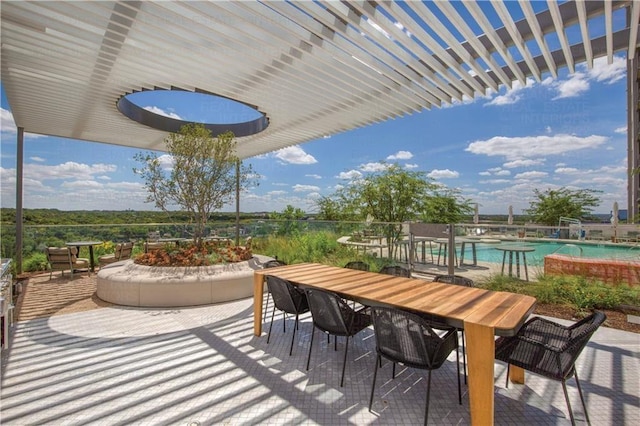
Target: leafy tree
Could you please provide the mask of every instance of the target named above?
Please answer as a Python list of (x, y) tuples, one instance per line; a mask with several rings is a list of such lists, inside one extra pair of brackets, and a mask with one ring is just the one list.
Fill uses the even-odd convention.
[(536, 189), (534, 191), (536, 199), (530, 202), (530, 208), (525, 210), (532, 218), (537, 223), (552, 226), (558, 224), (560, 217), (566, 217), (580, 219), (585, 219), (590, 216), (594, 208), (600, 204), (600, 199), (596, 196), (603, 191), (588, 189), (582, 189), (574, 190), (564, 187), (557, 189), (548, 189), (544, 191)]
[[(168, 152), (172, 158), (173, 164), (168, 169), (156, 154), (137, 153), (134, 158), (144, 166), (140, 169), (134, 168), (134, 172), (143, 178), (148, 193), (147, 202), (154, 202), (156, 207), (166, 212), (173, 206), (178, 206), (185, 210), (194, 226), (194, 239), (197, 245), (201, 244), (207, 221), (211, 212), (221, 208), (227, 203), (233, 200), (236, 189), (236, 164), (241, 161), (235, 154), (236, 143), (232, 132), (226, 132), (215, 137), (202, 124), (190, 124), (182, 127), (179, 133), (172, 133), (165, 140)], [(245, 189), (253, 183), (251, 166), (241, 166), (238, 178), (241, 189)]]
[(338, 190), (331, 196), (320, 199), (318, 205), (320, 219), (333, 220), (364, 220), (369, 214), (378, 222), (385, 222), (383, 233), (391, 246), (401, 237), (401, 223), (419, 218), (435, 222), (457, 218), (471, 209), (467, 202), (459, 200), (455, 191), (447, 189), (435, 183), (424, 172), (405, 170), (397, 164), (390, 164), (381, 171), (370, 174)]
[(306, 213), (302, 210), (291, 205), (287, 205), (285, 209), (281, 212), (273, 212), (270, 216), (270, 218), (281, 221), (277, 234), (281, 236), (287, 235), (298, 234), (300, 230), (298, 222), (306, 216)]

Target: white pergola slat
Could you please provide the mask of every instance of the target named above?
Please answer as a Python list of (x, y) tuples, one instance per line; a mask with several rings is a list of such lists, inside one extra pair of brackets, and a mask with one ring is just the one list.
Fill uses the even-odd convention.
[[(611, 62), (615, 51), (625, 50), (632, 59), (637, 46), (640, 5), (633, 1), (577, 2), (546, 1), (547, 9), (536, 13), (527, 2), (491, 1), (412, 2), (359, 0), (355, 1), (215, 1), (211, 2), (93, 1), (5, 1), (1, 3), (1, 79), (16, 125), (27, 132), (163, 151), (166, 133), (129, 120), (116, 109), (118, 98), (136, 91), (173, 88), (221, 95), (254, 106), (270, 120), (267, 129), (255, 135), (238, 138), (238, 154), (244, 158), (463, 100), (511, 86), (516, 81), (524, 85), (529, 75), (540, 81), (545, 73), (555, 76), (559, 68), (567, 66), (571, 72), (583, 60), (592, 68), (594, 56), (607, 56)], [(578, 45), (570, 46), (566, 34), (567, 27), (578, 24), (582, 40)], [(617, 11), (626, 7), (626, 26), (613, 21)], [(555, 32), (559, 46), (547, 45)]]

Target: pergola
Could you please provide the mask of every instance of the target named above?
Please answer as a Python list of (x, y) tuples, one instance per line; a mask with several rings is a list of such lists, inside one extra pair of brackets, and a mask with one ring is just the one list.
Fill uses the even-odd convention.
[[(402, 2), (398, 1), (222, 1), (207, 2), (145, 1), (2, 1), (1, 6), (2, 65), (1, 78), (18, 131), (17, 200), (18, 243), (21, 248), (23, 134), (27, 132), (162, 151), (166, 133), (130, 119), (115, 107), (127, 94), (147, 90), (182, 90), (220, 95), (252, 106), (264, 115), (258, 133), (237, 138), (238, 156), (246, 158), (322, 137), (487, 94), (518, 82), (524, 86), (530, 76), (539, 81), (547, 74), (555, 77), (561, 66), (573, 71), (579, 62), (592, 68), (594, 57), (606, 56), (611, 63), (615, 51), (625, 51), (637, 70), (638, 24), (640, 20), (640, 1), (623, 1), (514, 2), (497, 0), (491, 2), (469, 1)], [(629, 126), (630, 139), (638, 134), (637, 118)], [(145, 122), (167, 119), (148, 117)]]

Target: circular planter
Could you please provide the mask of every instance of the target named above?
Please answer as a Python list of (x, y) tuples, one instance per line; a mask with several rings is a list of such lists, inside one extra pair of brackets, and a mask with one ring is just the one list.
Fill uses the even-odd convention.
[(97, 275), (97, 296), (102, 300), (119, 305), (142, 307), (179, 307), (212, 304), (245, 298), (253, 296), (253, 281), (254, 271), (262, 268), (262, 264), (273, 258), (255, 255), (252, 259), (242, 262), (201, 267), (158, 267), (139, 265), (130, 260), (110, 264), (100, 270)]

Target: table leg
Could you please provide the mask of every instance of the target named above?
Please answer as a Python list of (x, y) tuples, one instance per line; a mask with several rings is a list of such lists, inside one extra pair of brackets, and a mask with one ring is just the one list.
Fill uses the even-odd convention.
[(471, 421), (471, 425), (492, 425), (494, 421), (494, 377), (495, 347), (494, 328), (465, 322), (464, 326), (466, 341), (466, 351), (468, 370), (468, 380)]
[(466, 242), (462, 242), (461, 247), (460, 265), (461, 267), (464, 263), (464, 257), (466, 245)]
[(260, 274), (254, 274), (254, 336), (261, 336), (262, 328), (263, 290), (264, 292), (264, 275)]
[(471, 244), (472, 249), (473, 263), (474, 266), (477, 266), (477, 259), (476, 244), (477, 243), (473, 242)]
[(509, 379), (512, 383), (523, 384), (525, 383), (525, 370), (517, 366), (511, 365), (509, 368)]
[(94, 255), (93, 246), (91, 245), (89, 245), (89, 252), (90, 268), (91, 272), (95, 272), (95, 268)]
[(518, 252), (515, 253), (516, 261), (516, 268), (517, 278), (520, 278), (520, 264), (519, 257), (520, 257)]
[(502, 265), (501, 274), (504, 275), (505, 264), (507, 252), (505, 251), (503, 251), (503, 256)]
[(529, 281), (528, 276), (527, 264), (526, 259), (526, 253), (523, 252), (522, 255), (523, 255), (523, 259), (524, 269), (525, 273), (526, 281)]
[(513, 253), (511, 250), (509, 253), (509, 276), (511, 277), (513, 273)]

